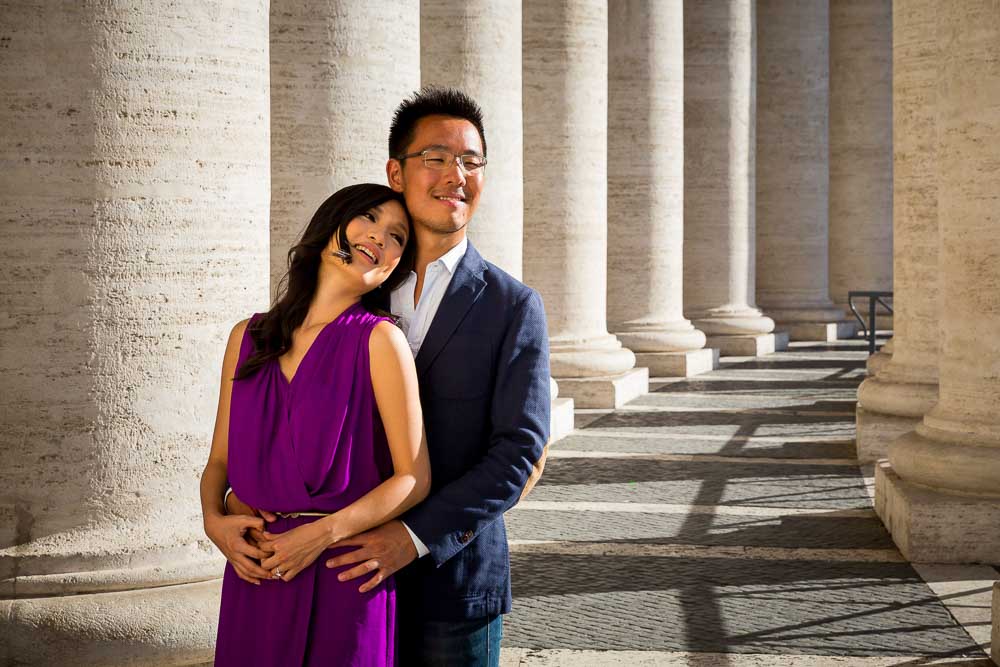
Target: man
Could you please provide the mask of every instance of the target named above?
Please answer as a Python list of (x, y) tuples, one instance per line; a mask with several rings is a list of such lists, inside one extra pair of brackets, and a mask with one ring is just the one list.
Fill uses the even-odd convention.
[(517, 501), (548, 438), (550, 401), (547, 329), (539, 294), (484, 260), (466, 238), (467, 226), (475, 212), (485, 181), (486, 146), (481, 111), (472, 99), (456, 90), (425, 88), (398, 107), (389, 133), (388, 185), (403, 194), (413, 221), (417, 251), (414, 272), (391, 296), (391, 312), (401, 316), (401, 322), (415, 356), (432, 472), (432, 491), (426, 500), (404, 516), (339, 544), (360, 548), (327, 561), (329, 567), (355, 565), (340, 575), (343, 580), (358, 578), (363, 592), (397, 572), (399, 651), (403, 665), (460, 666), (498, 666), (503, 615), (511, 609), (509, 558), (503, 513)]

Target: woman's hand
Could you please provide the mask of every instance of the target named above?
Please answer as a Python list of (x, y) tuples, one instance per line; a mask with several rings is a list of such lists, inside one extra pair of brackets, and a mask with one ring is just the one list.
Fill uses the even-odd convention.
[(270, 578), (271, 574), (252, 560), (266, 558), (268, 553), (254, 546), (247, 541), (245, 534), (249, 529), (263, 530), (263, 518), (240, 515), (217, 515), (206, 516), (204, 524), (206, 534), (233, 566), (236, 573), (240, 578), (252, 584), (259, 585), (261, 580)]
[[(227, 496), (225, 507), (227, 514), (234, 515), (259, 516), (269, 523), (274, 522), (277, 518), (275, 514), (264, 510), (255, 508), (240, 500), (234, 491)], [(248, 543), (258, 548), (262, 548), (263, 536), (263, 528), (251, 527), (245, 536)]]
[(280, 534), (264, 533), (260, 547), (271, 554), (260, 563), (262, 567), (285, 581), (290, 581), (300, 572), (314, 562), (319, 555), (332, 544), (331, 532), (322, 521), (314, 521), (299, 526)]

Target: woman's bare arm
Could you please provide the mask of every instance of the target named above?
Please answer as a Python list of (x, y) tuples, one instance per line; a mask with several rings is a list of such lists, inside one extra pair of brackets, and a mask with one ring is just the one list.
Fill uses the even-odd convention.
[(233, 565), (238, 575), (249, 583), (259, 583), (259, 578), (267, 578), (271, 575), (250, 559), (266, 557), (267, 554), (251, 545), (244, 539), (244, 533), (251, 528), (263, 529), (263, 520), (258, 517), (250, 517), (243, 515), (226, 516), (222, 498), (227, 480), (229, 418), (232, 388), (232, 379), (235, 374), (241, 343), (247, 324), (246, 319), (236, 325), (231, 331), (224, 356), (218, 407), (209, 458), (201, 478), (200, 491), (205, 533)]

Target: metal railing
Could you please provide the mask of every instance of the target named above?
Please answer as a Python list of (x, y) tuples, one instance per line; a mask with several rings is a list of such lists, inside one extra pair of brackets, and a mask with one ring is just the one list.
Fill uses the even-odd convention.
[[(890, 315), (894, 313), (892, 307), (882, 299), (892, 299), (893, 291), (870, 291), (860, 290), (848, 292), (848, 304), (852, 312), (862, 326), (863, 332), (868, 341), (869, 355), (874, 354), (876, 347), (876, 309), (879, 304), (888, 311)], [(853, 302), (854, 298), (868, 298), (868, 323), (864, 320)]]

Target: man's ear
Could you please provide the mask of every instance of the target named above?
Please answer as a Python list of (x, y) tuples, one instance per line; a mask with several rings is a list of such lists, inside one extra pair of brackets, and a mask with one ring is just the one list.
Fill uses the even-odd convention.
[(403, 192), (403, 184), (402, 165), (400, 161), (393, 158), (391, 158), (387, 161), (386, 168), (387, 180), (390, 188), (397, 192)]

